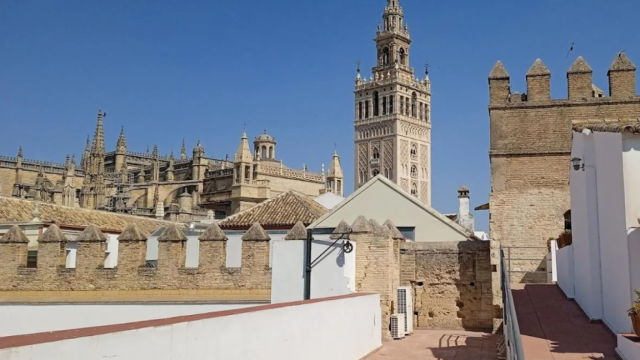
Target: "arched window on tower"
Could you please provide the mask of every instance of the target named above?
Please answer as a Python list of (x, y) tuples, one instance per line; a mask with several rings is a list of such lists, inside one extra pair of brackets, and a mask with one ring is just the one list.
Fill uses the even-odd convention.
[(386, 65), (389, 63), (389, 48), (385, 47), (383, 50), (382, 54), (383, 64)]
[(359, 102), (359, 107), (358, 112), (360, 121), (363, 117), (363, 103), (361, 102)]
[(425, 112), (424, 116), (424, 120), (428, 122), (430, 121), (429, 116), (430, 115), (429, 112), (429, 108), (428, 104), (424, 104), (424, 112)]
[(413, 178), (417, 178), (418, 176), (417, 167), (414, 165), (412, 165), (411, 168), (411, 177)]
[(269, 159), (274, 160), (274, 148), (272, 145), (269, 149)]
[(249, 165), (245, 166), (245, 175), (244, 180), (246, 184), (250, 183), (251, 171), (251, 169)]
[(386, 115), (387, 113), (387, 98), (386, 96), (382, 98), (382, 115)]
[(380, 157), (380, 156), (378, 148), (374, 148), (373, 151), (373, 159), (379, 159)]
[(400, 48), (399, 51), (398, 60), (401, 65), (406, 65), (406, 54), (404, 48)]
[(373, 177), (377, 176), (378, 174), (379, 176), (379, 171), (378, 169), (374, 169), (372, 173), (373, 173)]
[(365, 118), (369, 118), (369, 102), (367, 99), (365, 102)]
[(379, 95), (378, 91), (374, 91), (373, 96), (373, 116), (379, 116)]
[(423, 120), (423, 104), (421, 103), (419, 103), (419, 119), (422, 120)]
[(404, 97), (402, 96), (400, 96), (400, 114), (403, 115), (404, 115)]
[(412, 160), (417, 160), (417, 145), (412, 143), (410, 151), (410, 155)]
[(417, 190), (417, 185), (414, 181), (414, 183), (412, 183), (411, 188), (411, 195), (417, 196), (418, 191)]
[(267, 158), (267, 150), (266, 146), (263, 145), (261, 151), (261, 159), (264, 160)]
[(390, 95), (392, 96), (389, 96), (389, 114), (393, 114), (394, 108), (394, 96)]
[(414, 91), (412, 95), (411, 106), (411, 116), (415, 118), (417, 117), (417, 95)]

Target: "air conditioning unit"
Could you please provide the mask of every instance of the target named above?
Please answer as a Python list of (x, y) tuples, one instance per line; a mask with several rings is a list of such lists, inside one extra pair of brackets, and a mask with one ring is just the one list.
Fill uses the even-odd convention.
[(405, 334), (409, 335), (413, 333), (413, 306), (412, 291), (412, 287), (408, 286), (404, 286), (402, 287), (398, 287), (397, 294), (398, 314), (403, 314), (405, 317)]
[(404, 314), (393, 314), (395, 315), (391, 315), (390, 330), (391, 328), (391, 335), (393, 339), (401, 339), (405, 337), (405, 330), (404, 332), (405, 324), (405, 318)]

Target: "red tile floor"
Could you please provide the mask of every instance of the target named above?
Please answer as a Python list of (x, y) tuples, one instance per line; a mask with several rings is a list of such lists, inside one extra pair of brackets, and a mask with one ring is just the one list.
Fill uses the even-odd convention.
[(496, 349), (496, 336), (487, 333), (449, 330), (416, 330), (413, 334), (403, 339), (384, 342), (383, 347), (377, 352), (365, 359), (367, 360), (489, 360), (497, 360)]
[(616, 338), (607, 330), (603, 324), (590, 323), (575, 301), (568, 300), (564, 294), (557, 285), (549, 284), (518, 284), (511, 287), (522, 338), (524, 351), (526, 360), (594, 359), (618, 359), (615, 354)]

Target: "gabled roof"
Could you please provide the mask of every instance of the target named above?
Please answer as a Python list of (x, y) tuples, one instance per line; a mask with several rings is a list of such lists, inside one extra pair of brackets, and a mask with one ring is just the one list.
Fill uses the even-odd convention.
[[(39, 219), (43, 222), (50, 222), (54, 220), (60, 225), (84, 227), (90, 224), (94, 224), (104, 231), (108, 230), (122, 232), (129, 224), (134, 223), (138, 225), (140, 229), (148, 233), (152, 233), (159, 228), (172, 224), (172, 222), (116, 213), (64, 206), (48, 203), (39, 202), (38, 207), (40, 212)], [(4, 197), (0, 197), (0, 223), (29, 222), (33, 219), (33, 214), (36, 202), (22, 199)]]
[(331, 192), (327, 192), (323, 194), (314, 198), (314, 200), (326, 208), (330, 210), (336, 206), (346, 198)]
[[(315, 228), (332, 215), (351, 203), (360, 196), (377, 183), (381, 183), (387, 186), (394, 191), (400, 196), (411, 202), (424, 211), (446, 225), (459, 234), (471, 238), (475, 238), (473, 232), (463, 227), (450, 219), (433, 208), (422, 203), (414, 196), (401, 189), (398, 185), (382, 175), (378, 175), (362, 186), (329, 212), (321, 216), (310, 225), (309, 228)], [(366, 217), (367, 217), (367, 214), (361, 214)]]
[(328, 211), (327, 209), (306, 195), (290, 190), (255, 206), (226, 218), (218, 222), (219, 226), (224, 229), (235, 228), (247, 228), (258, 222), (262, 227), (284, 227), (291, 228), (299, 221), (306, 225), (310, 224)]

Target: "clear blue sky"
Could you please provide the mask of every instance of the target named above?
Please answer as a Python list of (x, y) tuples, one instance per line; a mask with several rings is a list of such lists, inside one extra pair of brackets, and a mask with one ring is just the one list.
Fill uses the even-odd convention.
[[(301, 168), (305, 162), (313, 172), (329, 162), (336, 142), (341, 156), (348, 194), (353, 190), (353, 91), (356, 60), (360, 59), (367, 77), (375, 61), (374, 37), (386, 0), (253, 0), (213, 1), (143, 0), (83, 1), (3, 0), (0, 4), (0, 116), (2, 131), (0, 154), (13, 157), (22, 144), (26, 157), (63, 163), (66, 153), (81, 154), (87, 134), (93, 133), (97, 109), (107, 111), (105, 128), (108, 151), (114, 149), (120, 126), (124, 124), (130, 151), (143, 151), (157, 143), (161, 153), (178, 152), (184, 136), (189, 152), (200, 138), (209, 156), (222, 158), (236, 150), (245, 121), (251, 138), (266, 128), (278, 141), (277, 155), (291, 168)], [(488, 97), (487, 76), (495, 61), (501, 59), (512, 76), (512, 90), (525, 92), (524, 74), (538, 56), (552, 69), (552, 97), (566, 97), (565, 72), (577, 55), (583, 55), (594, 70), (594, 83), (607, 91), (606, 71), (617, 52), (624, 49), (633, 61), (640, 62), (637, 16), (640, 2), (628, 0), (604, 1), (600, 0), (532, 1), (447, 1), (401, 0), (413, 39), (412, 64), (421, 75), (425, 60), (431, 63), (433, 129), (432, 134), (433, 206), (444, 213), (457, 211), (456, 189), (464, 183), (470, 188), (472, 207), (487, 202), (490, 190)], [(488, 229), (488, 212), (477, 212), (477, 228)], [(573, 41), (576, 49), (567, 59), (567, 50)]]

